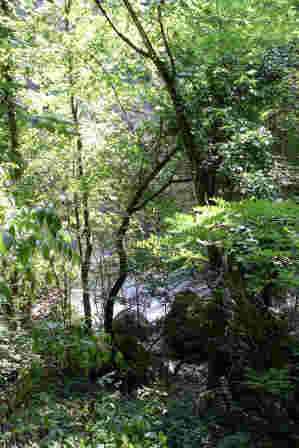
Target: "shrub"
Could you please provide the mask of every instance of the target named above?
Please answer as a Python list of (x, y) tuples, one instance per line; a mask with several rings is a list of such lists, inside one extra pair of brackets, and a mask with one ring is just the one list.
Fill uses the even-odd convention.
[(174, 400), (169, 403), (167, 411), (161, 418), (161, 421), (157, 424), (156, 429), (163, 432), (167, 438), (167, 448), (196, 448), (200, 447), (206, 433), (198, 417), (194, 415), (192, 407), (192, 397), (186, 394), (183, 400)]
[(111, 362), (111, 346), (108, 338), (104, 334), (98, 335), (94, 333), (87, 333), (82, 325), (74, 326), (66, 330), (61, 323), (48, 322), (33, 329), (32, 333), (33, 337), (33, 351), (50, 360), (58, 363), (58, 367), (62, 369), (71, 376), (89, 376), (92, 371), (99, 371)]

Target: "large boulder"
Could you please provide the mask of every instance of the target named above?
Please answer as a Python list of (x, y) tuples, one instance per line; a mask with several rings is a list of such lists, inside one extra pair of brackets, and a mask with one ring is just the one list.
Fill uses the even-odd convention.
[(170, 310), (165, 319), (164, 330), (164, 351), (170, 358), (184, 362), (200, 365), (206, 362), (208, 363), (208, 387), (212, 389), (219, 384), (219, 379), (226, 374), (230, 367), (230, 357), (228, 351), (226, 334), (227, 324), (227, 317), (223, 307), (214, 296), (207, 296), (203, 297), (197, 293), (191, 290), (178, 293), (175, 297)]
[(124, 376), (126, 377), (125, 383), (127, 383), (129, 389), (133, 390), (142, 385), (148, 384), (150, 377), (150, 373), (152, 362), (152, 354), (147, 350), (143, 346), (137, 339), (135, 336), (128, 335), (124, 335), (114, 334), (114, 341), (118, 350), (122, 353), (126, 362), (126, 368), (124, 372)]
[(115, 317), (113, 323), (114, 341), (116, 344), (117, 348), (123, 355), (127, 364), (127, 370), (123, 381), (124, 391), (129, 392), (135, 390), (140, 386), (148, 383), (152, 361), (152, 356), (150, 352), (143, 347), (142, 342), (145, 342), (149, 337), (151, 333), (151, 327), (149, 323), (142, 313), (137, 313), (136, 311), (124, 310)]
[(128, 335), (136, 337), (138, 341), (144, 341), (148, 339), (151, 334), (151, 326), (149, 322), (142, 313), (132, 310), (126, 309), (117, 314), (113, 321), (113, 332), (118, 335), (122, 335), (124, 336)]
[(223, 344), (225, 335), (226, 323), (225, 314), (222, 307), (216, 303), (214, 297), (203, 297), (191, 290), (178, 293), (175, 297), (170, 310), (165, 319), (164, 328), (164, 342), (166, 351), (171, 358), (197, 364), (201, 364), (209, 359), (219, 348)]

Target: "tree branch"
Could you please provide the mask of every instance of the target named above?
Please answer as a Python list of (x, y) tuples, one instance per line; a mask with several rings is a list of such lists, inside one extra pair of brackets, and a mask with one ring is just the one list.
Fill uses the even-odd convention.
[(138, 17), (136, 13), (129, 0), (123, 0), (123, 2), (131, 17), (142, 39), (144, 44), (148, 51), (148, 57), (154, 61), (155, 62), (161, 62), (156, 53)]
[(201, 168), (201, 164), (206, 155), (200, 151), (194, 135), (191, 124), (188, 119), (188, 112), (186, 102), (177, 85), (175, 78), (164, 61), (158, 57), (140, 21), (129, 0), (122, 0), (134, 23), (144, 44), (148, 51), (147, 53), (139, 49), (123, 35), (119, 32), (108, 17), (106, 12), (102, 7), (99, 0), (95, 0), (100, 9), (109, 22), (110, 26), (114, 29), (118, 36), (132, 48), (140, 54), (152, 60), (160, 76), (165, 83), (166, 88), (173, 104), (176, 116), (177, 126), (182, 138), (186, 154), (189, 159), (191, 166), (194, 189), (195, 196), (199, 204), (205, 204), (208, 195), (207, 186), (202, 178)]
[(174, 149), (168, 153), (162, 161), (158, 163), (156, 167), (153, 170), (147, 177), (137, 191), (131, 203), (128, 208), (133, 213), (143, 208), (138, 205), (139, 198), (144, 194), (144, 193), (150, 184), (169, 161), (173, 156), (179, 149), (177, 145)]
[(176, 146), (155, 168), (147, 177), (142, 184), (137, 190), (134, 196), (127, 207), (126, 214), (123, 218), (117, 234), (116, 242), (116, 246), (119, 258), (119, 276), (109, 293), (109, 296), (106, 303), (104, 317), (104, 327), (106, 332), (113, 334), (113, 322), (114, 300), (126, 279), (128, 271), (128, 260), (126, 251), (124, 245), (124, 238), (129, 227), (131, 217), (134, 213), (142, 208), (142, 204), (138, 205), (140, 199), (150, 184), (157, 176), (171, 158), (178, 150), (178, 146)]
[(102, 13), (110, 25), (111, 27), (115, 32), (125, 43), (139, 54), (143, 56), (144, 57), (149, 58), (152, 56), (140, 48), (137, 47), (133, 42), (117, 29), (117, 28), (112, 21), (103, 7), (101, 3), (101, 0), (95, 0), (95, 2)]
[(162, 37), (167, 54), (169, 58), (172, 69), (172, 76), (174, 77), (176, 76), (176, 72), (175, 63), (172, 53), (169, 46), (163, 24), (162, 17), (161, 4), (165, 5), (164, 4), (164, 0), (162, 0), (162, 1), (158, 6), (158, 20)]
[[(125, 109), (121, 102), (121, 101), (116, 88), (114, 84), (110, 80), (110, 84), (117, 102), (122, 112), (126, 117), (126, 124), (130, 132), (134, 132), (134, 127), (128, 115), (127, 109)], [(109, 76), (109, 74), (102, 63), (94, 56), (93, 57), (95, 61), (101, 68), (106, 75)], [(95, 71), (89, 64), (89, 67), (94, 74), (95, 72)]]
[(149, 198), (148, 198), (141, 203), (138, 207), (139, 211), (140, 210), (143, 208), (150, 202), (155, 198), (157, 197), (164, 191), (172, 184), (172, 179), (171, 179), (165, 184), (156, 192)]
[(172, 184), (175, 183), (183, 183), (192, 182), (193, 180), (191, 177), (190, 178), (180, 179), (172, 180)]

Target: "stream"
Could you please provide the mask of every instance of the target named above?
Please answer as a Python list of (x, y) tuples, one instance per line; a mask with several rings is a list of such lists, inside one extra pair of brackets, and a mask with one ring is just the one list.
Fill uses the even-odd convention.
[[(145, 316), (149, 322), (151, 322), (165, 315), (167, 311), (165, 305), (160, 303), (157, 299), (153, 298), (150, 303), (150, 305), (146, 307), (142, 307), (141, 311)], [(78, 289), (72, 289), (71, 298), (71, 303), (78, 313), (83, 316), (84, 312), (82, 294), (82, 289), (76, 288)], [(92, 315), (94, 322), (100, 322), (103, 318), (103, 314), (100, 304), (96, 305), (93, 292), (91, 295), (91, 303)], [(124, 305), (120, 303), (115, 303), (114, 308), (114, 317), (120, 312), (128, 308), (128, 305)], [(125, 291), (125, 296), (128, 298), (132, 298), (131, 291)], [(100, 294), (100, 291), (97, 292)]]
[[(160, 303), (157, 299), (153, 298), (150, 305), (144, 309), (144, 307), (141, 308), (141, 311), (150, 322), (165, 315), (166, 310), (165, 305)], [(79, 315), (83, 317), (84, 313), (82, 293), (82, 289), (78, 288), (73, 288), (71, 295), (71, 305), (75, 308)], [(102, 323), (103, 319), (103, 312), (100, 303), (95, 304), (94, 295), (94, 290), (91, 294), (91, 303), (92, 315), (94, 324)], [(9, 329), (7, 320), (0, 313), (0, 339), (2, 333), (6, 333)], [(120, 312), (128, 308), (128, 305), (124, 305), (120, 303), (115, 303), (114, 308), (114, 317)], [(132, 298), (132, 291), (127, 291), (126, 298)], [(100, 294), (100, 290), (96, 292)]]

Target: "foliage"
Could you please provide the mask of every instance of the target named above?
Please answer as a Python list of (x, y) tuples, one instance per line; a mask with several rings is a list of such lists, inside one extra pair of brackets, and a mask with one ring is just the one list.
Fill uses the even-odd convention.
[(195, 448), (201, 445), (206, 434), (198, 416), (194, 415), (192, 408), (192, 399), (186, 395), (183, 399), (170, 401), (168, 404), (167, 412), (161, 417), (160, 421), (156, 425), (156, 429), (162, 431), (167, 438), (167, 448)]
[(248, 448), (249, 444), (249, 437), (247, 433), (243, 432), (240, 432), (230, 435), (224, 437), (223, 440), (219, 441), (217, 445), (217, 448)]
[[(141, 397), (134, 402), (125, 400), (112, 402), (108, 395), (95, 405), (95, 422), (92, 427), (92, 431), (95, 435), (97, 443), (109, 443), (110, 448), (134, 448), (149, 447), (162, 448), (167, 447), (167, 439), (162, 431), (156, 430), (156, 423), (160, 419), (159, 414), (163, 409), (163, 405), (159, 398), (159, 393), (149, 390), (142, 393)], [(150, 391), (153, 397), (148, 396)]]
[[(167, 440), (162, 431), (157, 430), (157, 424), (160, 419), (160, 415), (164, 410), (163, 398), (156, 389), (144, 390), (136, 400), (128, 400), (116, 393), (106, 392), (99, 389), (94, 393), (88, 394), (79, 390), (70, 396), (65, 394), (63, 399), (58, 395), (59, 387), (54, 391), (50, 389), (40, 394), (32, 394), (34, 402), (27, 412), (21, 413), (19, 417), (9, 421), (14, 424), (16, 429), (15, 440), (21, 441), (26, 448), (31, 447), (30, 442), (26, 443), (26, 436), (29, 432), (33, 440), (37, 442), (39, 446), (57, 446), (63, 448), (74, 446), (90, 448), (103, 445), (113, 448), (139, 448), (143, 447), (167, 448)], [(5, 436), (14, 438), (10, 431), (6, 430), (1, 433), (0, 440), (5, 440)], [(25, 426), (25, 421), (27, 426), (27, 434)]]
[(289, 288), (298, 286), (298, 217), (297, 204), (293, 201), (279, 201), (275, 203), (264, 200), (249, 200), (236, 203), (229, 203), (222, 201), (218, 201), (218, 205), (195, 209), (195, 216), (179, 214), (172, 220), (173, 232), (160, 240), (164, 246), (173, 246), (177, 248), (176, 257), (183, 263), (197, 260), (199, 252), (211, 263), (215, 262), (208, 250), (211, 247), (215, 248), (219, 263), (232, 275), (239, 273), (246, 282), (246, 291), (255, 294), (261, 291), (269, 282), (273, 282), (276, 288)]
[(281, 187), (274, 176), (269, 173), (267, 174), (261, 170), (256, 170), (253, 172), (247, 173), (239, 178), (240, 188), (241, 194), (246, 197), (251, 198), (261, 199), (276, 200), (280, 198), (281, 194)]
[[(221, 195), (225, 197), (230, 192), (239, 192), (242, 198), (253, 197), (276, 198), (279, 192), (277, 187), (273, 192), (273, 174), (271, 175), (273, 149), (279, 143), (272, 131), (274, 127), (269, 127), (268, 116), (288, 102), (290, 108), (294, 109), (296, 102), (289, 80), (289, 71), (294, 72), (297, 63), (293, 61), (297, 50), (290, 45), (286, 49), (274, 47), (261, 52), (254, 63), (250, 57), (246, 60), (233, 56), (229, 53), (213, 63), (202, 67), (202, 71), (196, 75), (196, 85), (193, 78), (185, 81), (190, 85), (189, 101), (190, 113), (195, 116), (193, 126), (196, 131), (198, 143), (205, 148), (208, 160), (215, 160), (217, 168), (217, 188), (214, 195)], [(263, 177), (264, 189), (258, 188), (254, 191), (254, 177), (256, 171)], [(294, 126), (292, 137), (295, 138), (296, 131)]]
[[(0, 48), (0, 101), (1, 225), (0, 242), (2, 277), (0, 281), (0, 298), (9, 306), (14, 300), (23, 314), (22, 301), (32, 303), (45, 283), (68, 290), (76, 274), (75, 261), (80, 266), (85, 309), (88, 315), (88, 277), (94, 252), (109, 250), (114, 260), (118, 256), (119, 277), (115, 283), (115, 264), (103, 281), (106, 286), (105, 305), (112, 322), (114, 300), (128, 273), (151, 277), (153, 286), (162, 286), (179, 267), (186, 277), (195, 268), (208, 264), (215, 272), (223, 274), (221, 289), (229, 288), (234, 300), (239, 294), (252, 300), (270, 288), (270, 296), (284, 297), (291, 288), (298, 288), (298, 213), (293, 202), (273, 203), (280, 195), (280, 178), (272, 175), (273, 153), (279, 148), (294, 156), (298, 138), (297, 89), (298, 77), (298, 8), (295, 1), (280, 0), (266, 1), (146, 1), (132, 4), (128, 1), (98, 1), (91, 5), (78, 0), (62, 2), (9, 2), (2, 0), (1, 5)], [(184, 403), (181, 410), (170, 408), (162, 423), (158, 421), (163, 410), (160, 403), (145, 399), (136, 418), (115, 402), (115, 398), (108, 397), (94, 406), (97, 421), (88, 428), (89, 410), (83, 405), (74, 403), (60, 411), (50, 405), (43, 417), (47, 434), (44, 444), (59, 440), (60, 444), (107, 445), (120, 448), (190, 446), (201, 442), (198, 421), (190, 417), (192, 410)], [(86, 334), (77, 327), (67, 331), (59, 324), (54, 328), (39, 327), (34, 330), (34, 349), (50, 362), (54, 360), (74, 373), (86, 373), (110, 362), (110, 346), (99, 349), (100, 337)], [(286, 370), (274, 369), (260, 377), (251, 376), (251, 386), (268, 394), (286, 394), (289, 386)], [(251, 326), (253, 340), (264, 340), (267, 327), (248, 303), (239, 309), (245, 316), (238, 328)], [(197, 201), (212, 203), (217, 195), (229, 199), (251, 198), (236, 205), (214, 200), (217, 205), (174, 216), (173, 221), (166, 221), (177, 209), (188, 210), (194, 205), (191, 179)], [(77, 436), (66, 438), (72, 431), (71, 414), (76, 407), (83, 421)], [(245, 432), (227, 436), (224, 446), (246, 443)], [(133, 248), (137, 233), (148, 240)], [(133, 340), (129, 337), (126, 342), (128, 353)], [(150, 226), (141, 226), (144, 218), (150, 222)], [(203, 312), (202, 320), (209, 319)]]
[(270, 394), (274, 395), (278, 395), (282, 398), (285, 399), (291, 392), (295, 390), (295, 386), (293, 383), (293, 379), (290, 378), (289, 373), (289, 369), (285, 367), (280, 369), (272, 368), (262, 375), (258, 375), (254, 370), (250, 369), (247, 374), (248, 376), (247, 384), (251, 389), (263, 391)]
[[(107, 337), (90, 334), (86, 334), (83, 326), (76, 326), (67, 331), (62, 324), (57, 324), (53, 322), (47, 322), (44, 324), (33, 328), (32, 337), (33, 335), (33, 352), (34, 352), (49, 360), (56, 361), (58, 367), (64, 371), (70, 376), (90, 376), (92, 372), (100, 372), (103, 367), (111, 362), (112, 356)], [(120, 354), (116, 358), (122, 366), (122, 357)]]
[[(10, 216), (3, 216), (2, 221), (6, 224), (0, 235), (0, 250), (2, 254), (2, 263), (3, 271), (1, 283), (1, 301), (5, 309), (10, 310), (7, 314), (13, 315), (19, 309), (26, 308), (26, 303), (32, 305), (46, 282), (48, 285), (55, 282), (60, 258), (67, 264), (66, 259), (71, 266), (79, 261), (73, 249), (71, 235), (63, 229), (55, 208), (51, 206), (45, 207), (40, 206), (35, 208), (20, 208)], [(54, 259), (56, 268), (53, 269)]]
[[(248, 395), (247, 408), (242, 396), (240, 396), (240, 401), (235, 403), (239, 408), (240, 415), (245, 411), (247, 415), (246, 421), (244, 421), (243, 428), (245, 439), (255, 441), (263, 439), (270, 446), (280, 446), (280, 442), (285, 442), (292, 446), (296, 446), (296, 440), (298, 436), (298, 429), (296, 423), (299, 409), (297, 404), (298, 388), (298, 357), (295, 356), (291, 363), (285, 367), (277, 369), (270, 369), (263, 373), (258, 373), (252, 369), (248, 369), (246, 383), (249, 387), (247, 391)], [(227, 435), (223, 440), (223, 446), (234, 446), (228, 443), (236, 439), (240, 433)], [(289, 348), (295, 353), (298, 352), (298, 348), (296, 344)], [(227, 418), (227, 427), (229, 428), (231, 424), (230, 420), (233, 416)], [(276, 428), (272, 425), (275, 421), (277, 422)], [(218, 446), (222, 446), (221, 441)]]

